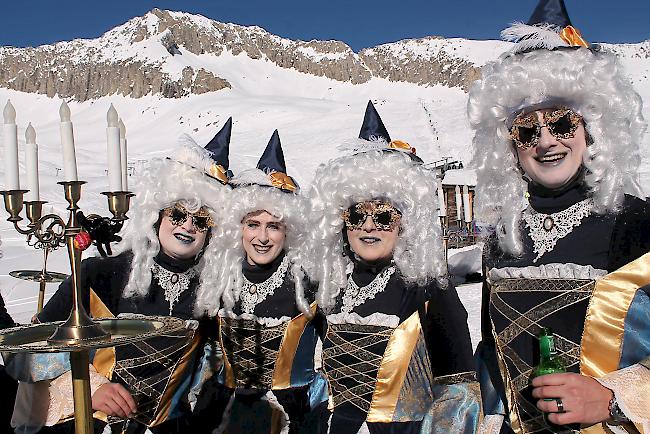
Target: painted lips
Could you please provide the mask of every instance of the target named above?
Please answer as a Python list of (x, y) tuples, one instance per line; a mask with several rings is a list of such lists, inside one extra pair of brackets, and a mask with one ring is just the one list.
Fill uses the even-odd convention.
[(539, 157), (536, 158), (537, 161), (543, 164), (550, 163), (554, 163), (560, 161), (565, 158), (567, 154), (565, 153), (559, 153), (561, 154), (546, 155)]
[(195, 238), (189, 234), (177, 232), (173, 234), (175, 238), (184, 244), (190, 244), (194, 242)]
[(359, 239), (363, 242), (367, 244), (372, 245), (381, 241), (381, 239), (376, 237), (370, 237), (364, 236), (366, 237), (360, 237)]

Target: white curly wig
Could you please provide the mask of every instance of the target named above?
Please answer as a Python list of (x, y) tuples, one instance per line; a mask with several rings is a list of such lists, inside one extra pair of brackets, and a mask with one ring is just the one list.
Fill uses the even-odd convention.
[(401, 229), (394, 252), (394, 262), (404, 280), (410, 284), (425, 284), (446, 274), (442, 235), (438, 218), (436, 193), (437, 185), (435, 174), (416, 163), (405, 152), (373, 150), (350, 156), (339, 157), (317, 168), (309, 196), (310, 209), (309, 216), (311, 227), (307, 241), (302, 248), (310, 252), (310, 260), (302, 262), (309, 275), (320, 283), (316, 302), (324, 308), (332, 306), (341, 288), (345, 287), (347, 279), (346, 270), (351, 261), (344, 253), (345, 249), (343, 236), (344, 224), (342, 213), (355, 203), (375, 199), (386, 200), (402, 212)]
[(520, 230), (522, 212), (528, 204), (525, 195), (527, 186), (518, 167), (516, 152), (511, 142), (507, 125), (517, 115), (525, 111), (562, 105), (569, 107), (582, 115), (589, 140), (583, 163), (586, 169), (585, 181), (592, 194), (595, 213), (618, 212), (626, 192), (643, 197), (638, 182), (638, 168), (640, 160), (640, 145), (646, 126), (641, 113), (642, 100), (625, 78), (621, 66), (613, 55), (582, 48), (577, 49), (537, 50), (517, 55), (507, 54), (483, 67), (481, 79), (474, 83), (469, 93), (468, 116), (475, 133), (473, 140), (473, 164), (477, 171), (476, 213), (479, 220), (496, 228), (498, 240), (503, 250), (515, 255), (521, 254), (523, 249)]
[(222, 225), (222, 238), (218, 244), (212, 243), (207, 247), (204, 257), (205, 269), (198, 292), (197, 305), (198, 313), (205, 313), (215, 316), (221, 307), (231, 310), (238, 299), (243, 285), (242, 263), (245, 257), (245, 253), (242, 241), (242, 222), (245, 216), (253, 212), (264, 210), (283, 221), (286, 227), (286, 235), (284, 247), (286, 256), (290, 263), (290, 272), (295, 285), (297, 307), (307, 315), (311, 315), (304, 293), (304, 273), (301, 267), (303, 259), (296, 247), (302, 243), (306, 232), (305, 199), (301, 194), (285, 192), (272, 186), (267, 173), (258, 169), (250, 169), (239, 174), (230, 181), (234, 188), (231, 193), (230, 207)]
[[(148, 293), (152, 277), (151, 270), (155, 256), (159, 253), (160, 247), (156, 226), (160, 216), (160, 211), (179, 202), (191, 212), (196, 212), (203, 206), (207, 208), (218, 226), (212, 230), (208, 245), (219, 244), (216, 240), (219, 236), (219, 224), (223, 219), (229, 187), (206, 175), (202, 168), (209, 165), (210, 155), (188, 137), (183, 139), (185, 143), (175, 152), (174, 159), (164, 158), (157, 158), (150, 160), (142, 176), (136, 181), (134, 189), (135, 195), (127, 223), (122, 232), (123, 241), (116, 246), (117, 254), (131, 249), (133, 254), (132, 267), (128, 282), (123, 292), (124, 297), (142, 297)], [(203, 268), (203, 257), (198, 267)]]

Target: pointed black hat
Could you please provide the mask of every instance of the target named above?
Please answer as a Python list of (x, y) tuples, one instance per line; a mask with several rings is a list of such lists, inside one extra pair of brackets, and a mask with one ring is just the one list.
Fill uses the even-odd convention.
[(287, 175), (286, 170), (286, 165), (278, 131), (277, 128), (273, 133), (257, 165), (258, 169), (268, 174), (274, 186), (288, 192), (296, 192), (298, 185), (293, 178)]
[(383, 139), (387, 143), (391, 143), (391, 138), (378, 113), (371, 101), (368, 101), (361, 129), (359, 134), (359, 138), (371, 141), (379, 139)]
[(542, 24), (552, 24), (560, 28), (572, 25), (571, 21), (569, 17), (563, 0), (540, 0), (529, 20), (527, 24), (531, 25)]
[(214, 160), (216, 164), (220, 165), (227, 171), (229, 167), (229, 147), (231, 138), (232, 126), (232, 117), (229, 117), (225, 124), (213, 138), (205, 147), (206, 150), (210, 151), (212, 159)]
[(277, 128), (273, 133), (265, 149), (263, 154), (257, 164), (257, 168), (268, 173), (273, 171), (277, 172), (286, 173), (286, 166), (279, 135)]

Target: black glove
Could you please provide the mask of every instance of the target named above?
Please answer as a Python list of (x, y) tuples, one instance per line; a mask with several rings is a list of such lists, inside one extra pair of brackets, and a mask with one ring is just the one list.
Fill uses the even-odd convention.
[(112, 251), (110, 245), (111, 242), (118, 242), (123, 239), (116, 234), (122, 229), (123, 222), (119, 221), (115, 221), (110, 218), (92, 214), (86, 217), (81, 211), (77, 211), (77, 218), (82, 228), (89, 234), (102, 257), (106, 257), (108, 255), (112, 255)]

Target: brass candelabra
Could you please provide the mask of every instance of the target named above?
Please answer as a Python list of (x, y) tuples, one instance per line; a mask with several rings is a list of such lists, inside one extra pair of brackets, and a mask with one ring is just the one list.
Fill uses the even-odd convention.
[[(18, 222), (22, 219), (17, 215), (13, 222), (16, 231), (27, 236), (27, 245), (43, 252), (43, 261), (41, 270), (17, 270), (10, 272), (11, 276), (19, 279), (39, 282), (39, 287), (37, 307), (37, 313), (41, 312), (44, 302), (46, 284), (50, 282), (60, 282), (65, 279), (66, 275), (47, 271), (47, 262), (50, 253), (60, 247), (65, 241), (65, 228), (60, 219), (57, 215), (49, 214), (42, 217), (42, 208), (46, 201), (29, 201), (23, 202), (29, 223), (26, 229), (20, 228)], [(12, 207), (22, 200), (18, 197), (9, 199), (5, 204)], [(27, 192), (23, 190), (16, 190), (13, 196), (18, 196)]]
[[(80, 434), (92, 434), (92, 413), (88, 365), (89, 361), (89, 347), (111, 345), (111, 333), (105, 330), (101, 325), (90, 318), (81, 301), (81, 278), (80, 274), (81, 252), (75, 245), (74, 238), (81, 230), (77, 215), (83, 181), (65, 181), (58, 183), (64, 187), (64, 196), (68, 204), (68, 217), (67, 222), (57, 214), (42, 215), (43, 201), (22, 201), (26, 190), (10, 190), (2, 192), (5, 208), (9, 215), (8, 220), (18, 232), (28, 236), (28, 242), (51, 250), (65, 243), (68, 253), (71, 270), (72, 288), (72, 309), (67, 320), (53, 328), (54, 332), (47, 339), (47, 346), (37, 351), (48, 351), (48, 345), (52, 348), (63, 348), (70, 352), (72, 373), (75, 416), (75, 433)], [(115, 221), (124, 221), (129, 208), (132, 193), (125, 191), (104, 193), (108, 198), (108, 207)], [(34, 343), (26, 341), (4, 350), (12, 352), (35, 352)], [(0, 336), (0, 346), (16, 337), (9, 330)], [(29, 222), (26, 227), (21, 227), (20, 223), (23, 219), (20, 214), (24, 206)]]

